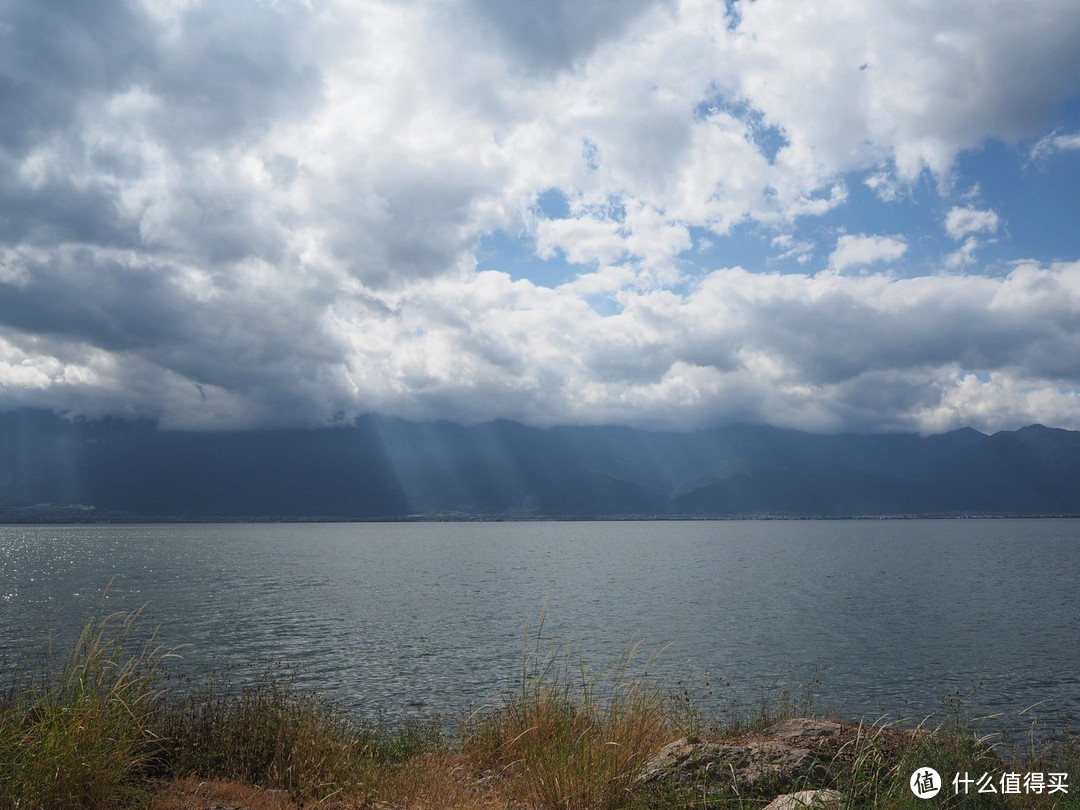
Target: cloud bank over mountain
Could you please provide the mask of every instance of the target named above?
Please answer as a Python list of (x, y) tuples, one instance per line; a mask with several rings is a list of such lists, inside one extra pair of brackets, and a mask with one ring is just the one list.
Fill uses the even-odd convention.
[(218, 4), (173, 0), (103, 0), (97, 3), (1, 0), (0, 19), (0, 408), (48, 407), (74, 415), (150, 418), (170, 428), (209, 429), (328, 425), (369, 412), (475, 422), (504, 416), (534, 425), (615, 423), (670, 429), (753, 421), (811, 430), (996, 430), (1034, 422), (1080, 428), (1080, 199), (1080, 7), (1066, 0), (990, 5), (973, 0), (939, 5), (847, 0), (812, 9), (794, 0), (497, 3), (486, 0), (247, 0)]

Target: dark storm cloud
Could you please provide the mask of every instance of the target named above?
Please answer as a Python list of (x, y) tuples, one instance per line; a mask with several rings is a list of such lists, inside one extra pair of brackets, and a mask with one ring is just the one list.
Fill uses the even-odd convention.
[(305, 25), (307, 13), (300, 5), (239, 2), (189, 5), (169, 27), (132, 2), (43, 2), (28, 0), (0, 5), (0, 198), (0, 239), (10, 243), (56, 244), (75, 241), (133, 248), (138, 243), (141, 209), (121, 203), (121, 195), (172, 161), (182, 179), (176, 190), (177, 231), (186, 238), (189, 249), (199, 243), (211, 262), (264, 253), (256, 246), (266, 241), (246, 210), (245, 190), (239, 186), (230, 191), (201, 180), (195, 150), (227, 147), (250, 137), (262, 137), (273, 123), (319, 103), (320, 74), (298, 51), (296, 33)]
[[(123, 2), (23, 2), (11, 0), (0, 5), (0, 144), (0, 241), (52, 244), (68, 241), (99, 241), (109, 244), (132, 244), (136, 230), (116, 210), (116, 186), (97, 175), (96, 163), (119, 175), (129, 175), (138, 169), (84, 143), (81, 133), (85, 118), (114, 94), (124, 92), (151, 73), (155, 60), (152, 22), (136, 5)], [(36, 163), (31, 159), (35, 152), (48, 153)]]
[(0, 121), (0, 146), (14, 153), (23, 153), (39, 139), (51, 137), (74, 125), (86, 108), (128, 88), (149, 70), (156, 58), (153, 48), (154, 33), (151, 21), (138, 5), (120, 0), (93, 0), (89, 2), (54, 0), (6, 0), (0, 4)]
[[(715, 368), (730, 369), (730, 354), (722, 347), (736, 345), (756, 348), (783, 361), (804, 384), (819, 386), (845, 384), (870, 372), (904, 372), (952, 365), (985, 371), (1023, 368), (1032, 374), (1072, 384), (1080, 384), (1080, 318), (1073, 299), (1074, 269), (1061, 267), (1049, 270), (1019, 266), (1005, 282), (979, 277), (936, 277), (893, 281), (882, 275), (854, 280), (828, 276), (792, 279), (760, 277), (753, 302), (733, 308), (729, 296), (740, 291), (737, 283), (723, 295), (731, 323), (713, 326), (724, 335)], [(707, 356), (696, 350), (678, 356), (700, 362)]]
[(535, 69), (554, 70), (570, 67), (576, 61), (585, 58), (601, 42), (615, 38), (622, 33), (627, 23), (646, 9), (656, 5), (664, 0), (595, 0), (585, 3), (568, 0), (519, 0), (515, 2), (500, 0), (470, 0), (470, 4), (480, 19), (492, 27), (513, 59)]
[[(415, 176), (402, 167), (389, 182), (352, 193), (346, 192), (331, 207), (341, 213), (328, 223), (327, 245), (352, 275), (369, 285), (377, 287), (441, 275), (454, 265), (455, 260), (475, 244), (476, 235), (462, 228), (463, 211), (468, 209), (474, 194), (474, 184), (464, 177), (460, 183), (446, 177)], [(364, 209), (367, 216), (356, 218), (357, 209)]]
[[(328, 296), (309, 278), (298, 282), (269, 265), (253, 265), (241, 274), (219, 279), (202, 271), (161, 262), (148, 262), (136, 253), (74, 248), (50, 252), (27, 250), (0, 256), (0, 275), (7, 274), (14, 282), (0, 285), (0, 332), (4, 339), (28, 352), (42, 352), (75, 364), (87, 362), (83, 346), (115, 358), (109, 378), (100, 380), (96, 392), (84, 391), (88, 402), (135, 401), (140, 414), (159, 419), (175, 409), (168, 403), (187, 380), (197, 394), (199, 385), (211, 387), (197, 398), (209, 410), (238, 399), (229, 392), (241, 391), (249, 400), (242, 418), (267, 424), (309, 421), (312, 411), (328, 408), (326, 396), (336, 385), (331, 372), (343, 352), (338, 340), (325, 330), (322, 305)], [(55, 404), (79, 412), (86, 410), (67, 401), (72, 383), (70, 378), (56, 390)], [(244, 283), (243, 295), (236, 295), (235, 284)]]
[(180, 147), (198, 146), (265, 134), (266, 128), (279, 120), (292, 120), (319, 103), (321, 86), (320, 72), (300, 49), (311, 13), (298, 3), (269, 4), (250, 0), (231, 0), (225, 3), (200, 3), (187, 9), (173, 32), (159, 39), (156, 69), (148, 88), (162, 101), (159, 114), (151, 124), (156, 135)]
[(0, 323), (31, 334), (47, 334), (67, 337), (112, 351), (128, 351), (156, 346), (183, 338), (184, 302), (176, 296), (171, 279), (160, 268), (131, 266), (112, 258), (102, 258), (86, 247), (57, 254), (24, 255), (19, 258), (20, 267), (26, 274), (26, 282), (17, 286), (6, 286), (0, 296)]
[(16, 180), (18, 168), (12, 159), (0, 155), (0, 243), (47, 245), (68, 242), (93, 242), (121, 246), (134, 246), (138, 241), (138, 225), (118, 209), (115, 185), (100, 179), (76, 184), (68, 159), (54, 160), (43, 172), (37, 183), (27, 184)]

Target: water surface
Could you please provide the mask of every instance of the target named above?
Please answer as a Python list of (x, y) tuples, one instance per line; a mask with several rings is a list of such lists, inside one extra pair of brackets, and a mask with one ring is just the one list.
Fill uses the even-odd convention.
[(142, 606), (166, 644), (190, 643), (182, 666), (197, 668), (286, 660), (303, 664), (305, 681), (357, 708), (397, 715), (411, 711), (455, 712), (500, 698), (520, 669), (523, 629), (547, 604), (546, 635), (580, 643), (587, 664), (597, 666), (617, 656), (631, 636), (640, 638), (646, 651), (666, 648), (649, 672), (672, 682), (690, 676), (702, 691), (708, 670), (712, 704), (812, 690), (814, 705), (849, 717), (918, 716), (943, 709), (943, 700), (963, 694), (966, 710), (1015, 715), (1031, 703), (1048, 724), (1080, 709), (1080, 609), (1075, 591), (1080, 567), (1080, 520), (874, 520), (870, 521), (727, 521), (192, 525), (0, 527), (0, 652), (10, 662), (31, 628), (48, 618), (61, 640), (100, 603), (107, 582), (109, 610)]

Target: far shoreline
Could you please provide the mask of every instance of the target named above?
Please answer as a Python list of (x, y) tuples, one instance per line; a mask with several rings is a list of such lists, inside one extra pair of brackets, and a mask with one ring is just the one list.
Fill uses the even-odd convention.
[(779, 521), (785, 522), (914, 521), (989, 520), (1080, 520), (1080, 514), (1008, 514), (947, 514), (843, 515), (789, 515), (767, 514), (720, 515), (501, 515), (452, 513), (420, 514), (400, 516), (307, 516), (285, 517), (253, 516), (171, 516), (103, 515), (93, 512), (93, 507), (48, 507), (9, 507), (0, 518), (0, 527), (7, 526), (183, 525), (234, 524), (313, 524), (466, 523), (536, 523), (671, 522), (756, 522)]

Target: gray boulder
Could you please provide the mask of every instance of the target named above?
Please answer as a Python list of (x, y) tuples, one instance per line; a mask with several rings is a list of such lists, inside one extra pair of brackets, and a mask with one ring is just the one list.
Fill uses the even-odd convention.
[(763, 810), (841, 810), (843, 795), (836, 790), (808, 790), (779, 796), (766, 806)]
[(695, 738), (682, 738), (667, 745), (646, 763), (639, 777), (642, 781), (649, 782), (689, 776), (728, 781), (738, 786), (750, 786), (762, 782), (787, 785), (809, 777), (816, 778), (827, 776), (827, 772), (811, 749), (794, 746), (774, 739), (753, 740), (739, 745), (704, 742)]

